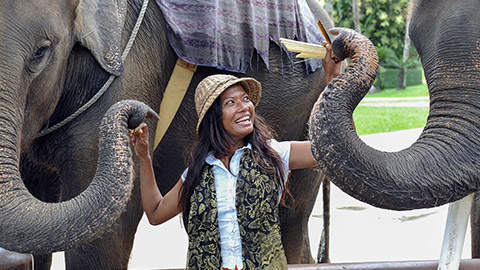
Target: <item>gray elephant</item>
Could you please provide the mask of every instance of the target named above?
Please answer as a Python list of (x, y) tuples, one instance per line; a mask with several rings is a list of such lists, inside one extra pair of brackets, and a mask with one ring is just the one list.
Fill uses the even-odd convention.
[[(378, 207), (397, 210), (404, 210), (433, 207), (452, 202), (478, 190), (480, 186), (480, 103), (479, 95), (480, 61), (479, 45), (480, 27), (478, 15), (480, 11), (480, 2), (472, 0), (452, 1), (441, 0), (437, 1), (417, 0), (410, 24), (410, 36), (420, 56), (428, 85), (430, 96), (430, 110), (426, 126), (419, 138), (411, 147), (398, 152), (384, 152), (373, 149), (360, 140), (351, 123), (351, 117), (354, 109), (368, 91), (375, 77), (378, 66), (378, 58), (374, 47), (366, 38), (350, 30), (340, 30), (341, 35), (333, 41), (333, 49), (336, 56), (340, 58), (350, 57), (352, 60), (346, 72), (330, 83), (315, 105), (310, 118), (310, 137), (313, 151), (318, 163), (329, 179), (347, 193), (360, 200)], [(480, 256), (479, 221), (479, 207), (475, 204), (472, 210), (472, 257)]]
[[(130, 165), (125, 143), (110, 163), (104, 160), (98, 148), (114, 148), (99, 137), (101, 120), (107, 109), (120, 100), (129, 99), (139, 100), (157, 111), (177, 58), (167, 39), (167, 28), (161, 11), (156, 3), (150, 2), (146, 10), (144, 19), (129, 55), (123, 62), (121, 55), (140, 12), (142, 0), (112, 1), (79, 0), (34, 2), (22, 0), (9, 0), (0, 2), (0, 131), (0, 151), (2, 160), (0, 164), (0, 246), (10, 250), (35, 254), (35, 267), (39, 269), (50, 268), (51, 252), (68, 249), (65, 254), (67, 267), (71, 269), (126, 269), (138, 223), (143, 214), (138, 185), (134, 185), (129, 201), (125, 201), (128, 188), (128, 172), (123, 170)], [(268, 69), (263, 61), (255, 60), (247, 73), (235, 75), (253, 77), (262, 82), (264, 90), (261, 104), (258, 110), (276, 130), (281, 140), (301, 140), (306, 138), (306, 125), (311, 107), (325, 86), (323, 70), (319, 69), (308, 76), (305, 65), (291, 66), (291, 60), (272, 42)], [(188, 149), (194, 135), (196, 121), (193, 103), (194, 88), (203, 77), (220, 71), (212, 67), (199, 67), (173, 122), (154, 153), (154, 164), (159, 186), (164, 193), (172, 187), (185, 167), (183, 151)], [(302, 263), (313, 262), (309, 247), (307, 224), (323, 174), (317, 170), (309, 169), (291, 173), (292, 192), (296, 200), (289, 208), (282, 210), (282, 229), (284, 246), (289, 263)], [(106, 92), (90, 107), (66, 125), (46, 135), (38, 137), (40, 132), (59, 123), (82, 107), (109, 79), (111, 75), (117, 76)], [(105, 173), (101, 168), (114, 165), (116, 174)], [(147, 120), (151, 134), (155, 134), (155, 121)], [(124, 129), (113, 130), (107, 127), (108, 131), (126, 137)], [(325, 16), (323, 21), (328, 29), (332, 25)], [(118, 184), (110, 186), (111, 179), (118, 179)], [(310, 181), (306, 185), (299, 181)]]

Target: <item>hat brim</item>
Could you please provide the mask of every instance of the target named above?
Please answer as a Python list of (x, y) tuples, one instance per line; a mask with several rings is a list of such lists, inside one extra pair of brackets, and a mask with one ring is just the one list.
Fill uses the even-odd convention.
[(240, 78), (236, 80), (229, 86), (229, 87), (238, 83), (240, 83), (248, 95), (255, 107), (259, 104), (261, 96), (261, 91), (262, 91), (260, 82), (252, 78)]

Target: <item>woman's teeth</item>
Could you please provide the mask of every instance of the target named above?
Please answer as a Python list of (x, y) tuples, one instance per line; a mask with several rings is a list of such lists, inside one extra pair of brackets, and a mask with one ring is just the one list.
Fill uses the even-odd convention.
[(249, 121), (250, 119), (250, 117), (249, 116), (245, 116), (241, 118), (236, 121), (236, 123), (239, 123), (245, 121)]

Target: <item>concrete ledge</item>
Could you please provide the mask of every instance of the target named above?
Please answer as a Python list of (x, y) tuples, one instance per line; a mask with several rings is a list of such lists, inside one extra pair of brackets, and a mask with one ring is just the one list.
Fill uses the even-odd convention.
[[(374, 262), (352, 263), (342, 263), (320, 264), (300, 265), (302, 264), (294, 265), (289, 265), (287, 269), (296, 270), (374, 270), (378, 269), (387, 270), (413, 269), (424, 270), (437, 270), (438, 265), (438, 261), (434, 260), (432, 261), (414, 261), (392, 262)], [(459, 270), (476, 270), (480, 269), (480, 259), (465, 259), (461, 261)]]

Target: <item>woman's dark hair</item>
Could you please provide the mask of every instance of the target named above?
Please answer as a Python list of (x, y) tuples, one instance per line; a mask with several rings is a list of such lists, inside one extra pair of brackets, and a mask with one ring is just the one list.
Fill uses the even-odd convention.
[[(233, 144), (234, 140), (226, 131), (223, 126), (222, 117), (222, 108), (220, 98), (217, 98), (207, 112), (199, 127), (198, 131), (199, 135), (193, 146), (187, 158), (188, 170), (183, 186), (180, 191), (179, 207), (183, 212), (183, 224), (187, 226), (190, 207), (190, 198), (193, 193), (194, 188), (200, 183), (202, 170), (204, 165), (204, 161), (210, 151), (212, 151), (220, 155), (232, 155), (229, 145)], [(268, 141), (272, 139), (275, 133), (260, 115), (256, 114), (253, 125), (254, 129), (250, 134), (245, 137), (245, 144), (250, 143), (252, 147), (253, 158), (260, 166), (278, 182), (280, 187), (283, 191), (281, 201), (284, 205), (286, 195), (291, 195), (284, 181), (288, 176), (284, 174), (284, 164), (277, 152), (268, 145)]]

